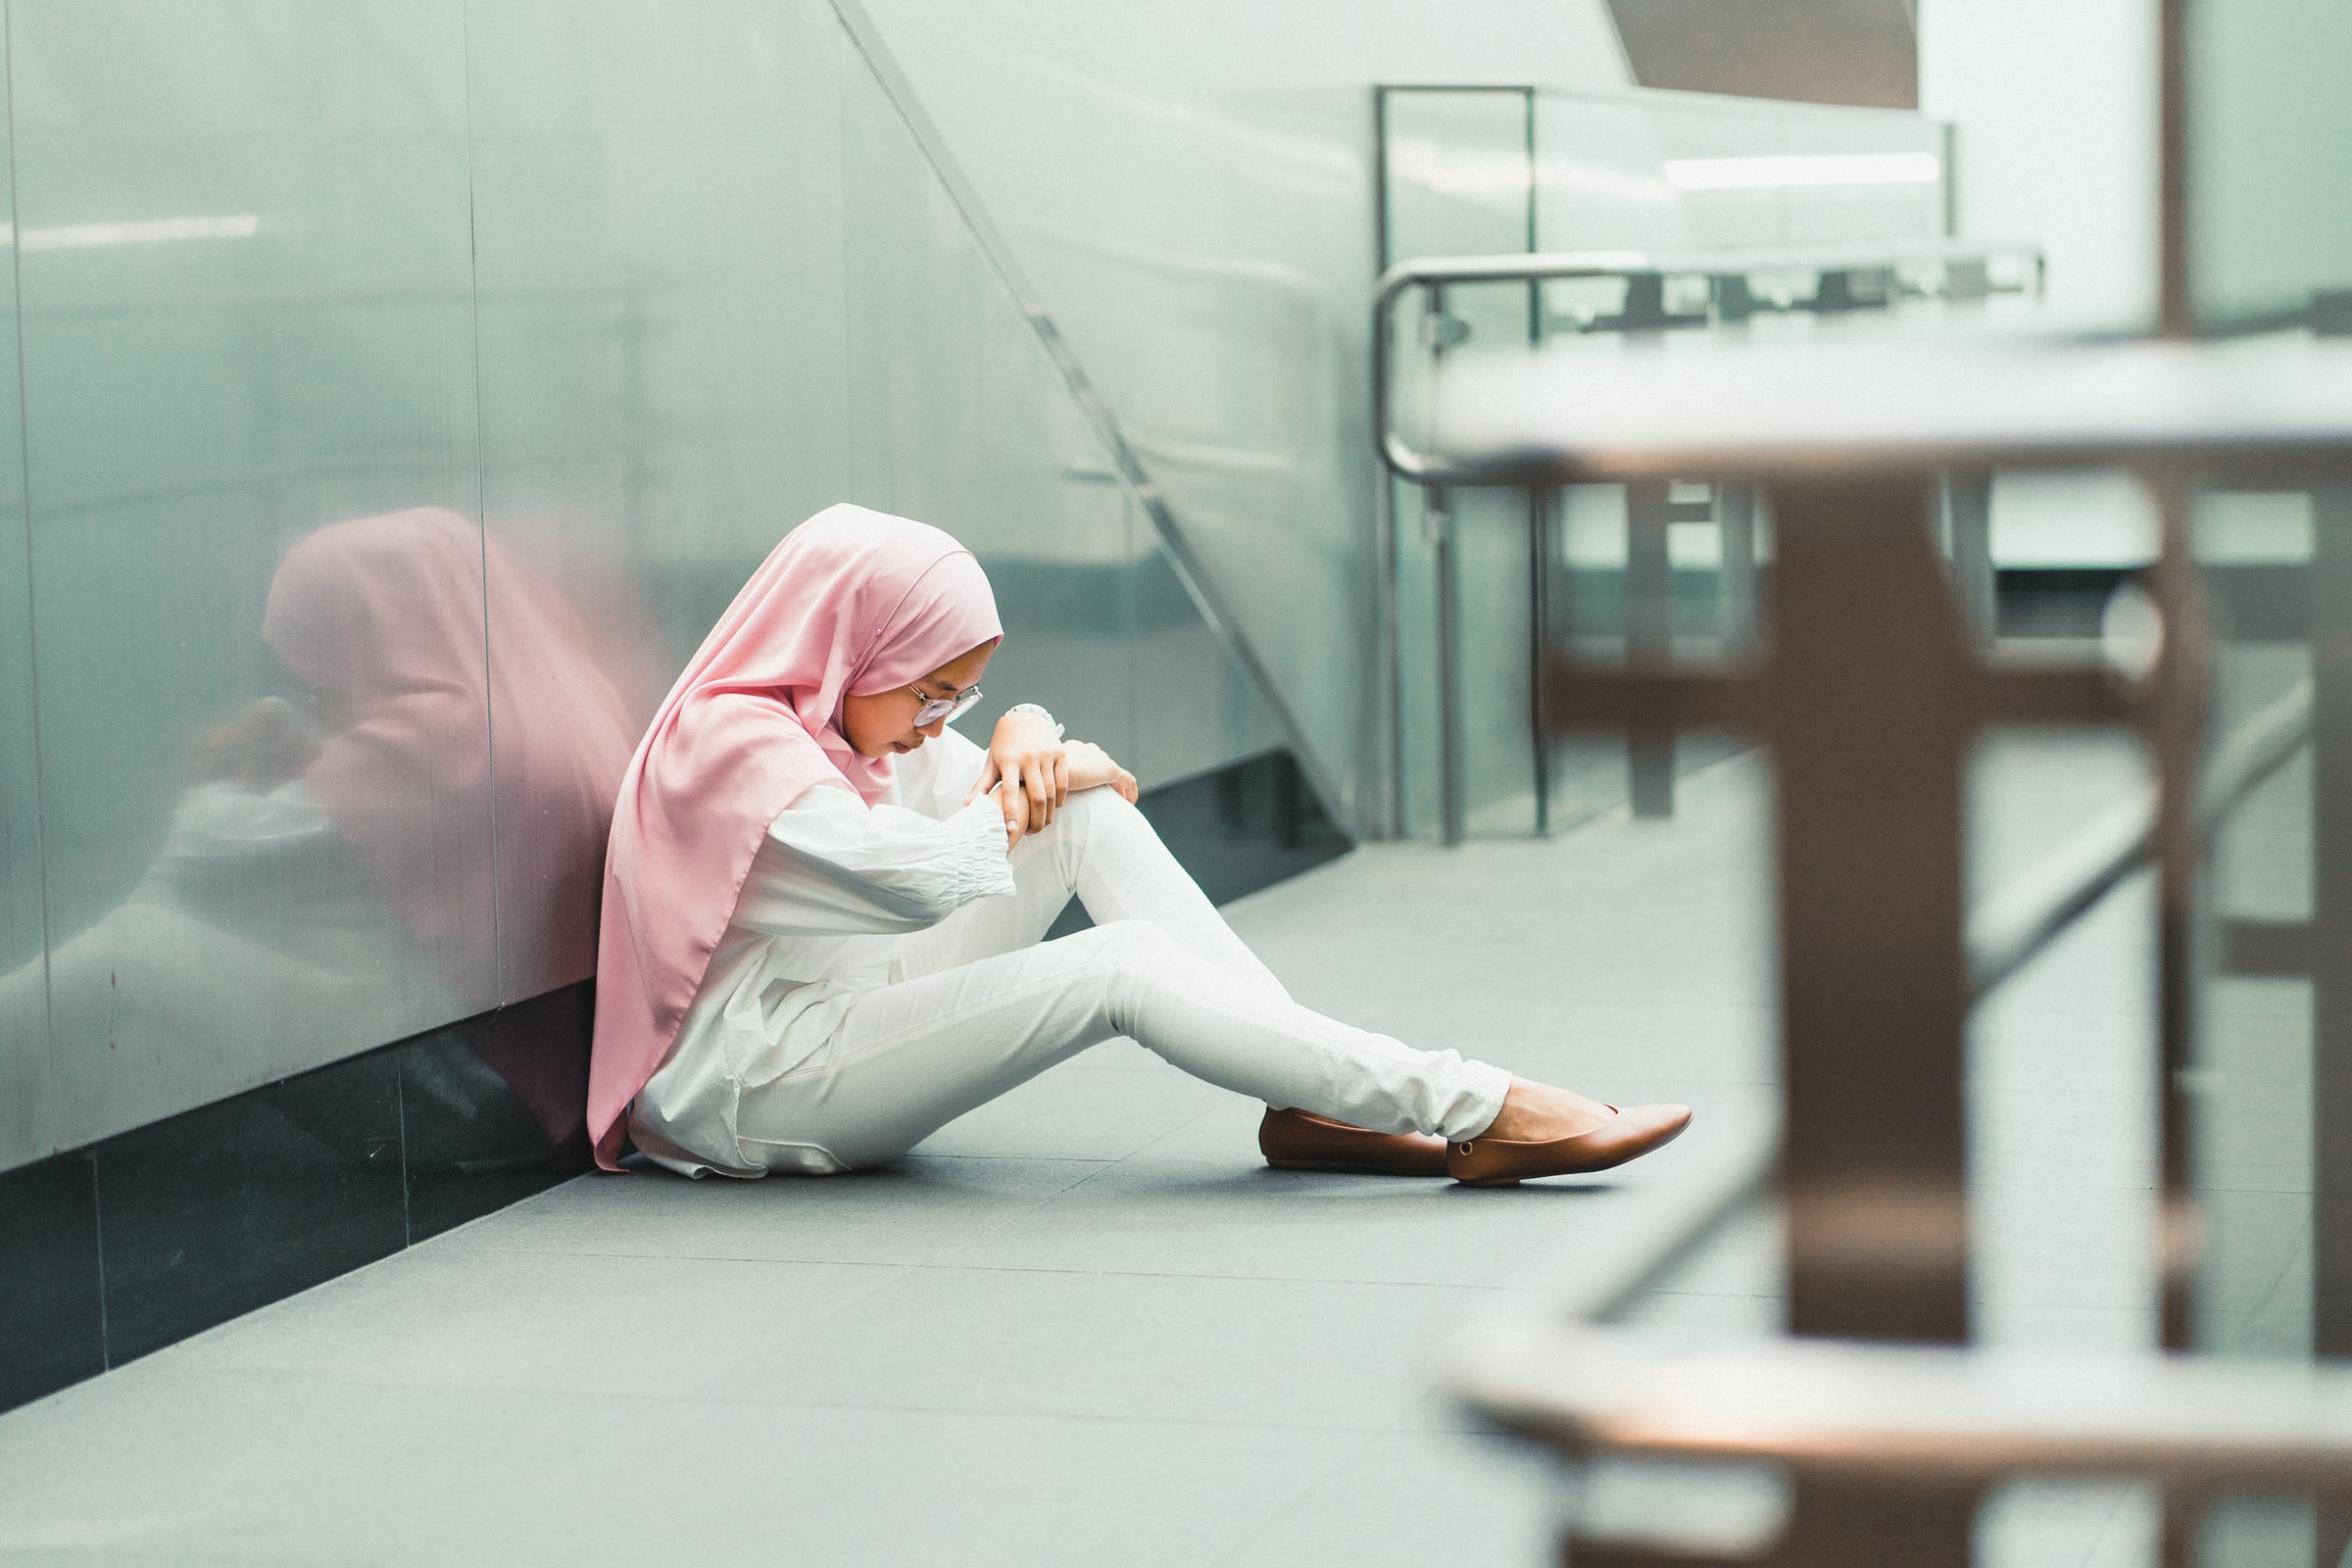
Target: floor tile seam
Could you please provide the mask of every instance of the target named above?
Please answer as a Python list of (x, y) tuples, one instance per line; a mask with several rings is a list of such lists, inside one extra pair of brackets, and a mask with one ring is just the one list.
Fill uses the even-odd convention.
[[(506, 1244), (497, 1246), (474, 1246), (456, 1249), (476, 1253), (508, 1252), (589, 1257), (632, 1258), (644, 1260), (686, 1259), (797, 1263), (839, 1263), (848, 1266), (869, 1266), (871, 1259), (787, 1257), (743, 1258), (728, 1253), (613, 1251), (603, 1248), (531, 1247)], [(953, 1244), (958, 1249), (984, 1240), (1004, 1225), (1020, 1219), (1102, 1172), (1098, 1169), (1005, 1214), (999, 1224)], [(934, 1156), (938, 1157), (1015, 1158), (1019, 1156)], [(907, 1263), (896, 1261), (872, 1266), (906, 1267)], [(1097, 1164), (1101, 1162), (1072, 1159), (1058, 1163)]]
[(1180, 1124), (1156, 1136), (1144, 1146), (1108, 1162), (1079, 1181), (1057, 1192), (1054, 1197), (1060, 1198), (1074, 1192), (1102, 1176), (1124, 1167), (1152, 1150), (1196, 1127), (1211, 1116), (1223, 1113), (1227, 1106), (1206, 1106)]
[[(804, 1306), (796, 1311), (793, 1322), (799, 1327), (806, 1328), (828, 1322), (903, 1280), (919, 1266), (906, 1263), (828, 1263), (815, 1266), (855, 1269), (870, 1275), (835, 1300), (813, 1308)], [(692, 1261), (743, 1261), (796, 1268), (811, 1266), (801, 1260), (756, 1259), (752, 1260), (696, 1258)], [(260, 1374), (279, 1370), (247, 1366), (242, 1371), (232, 1366), (221, 1370), (240, 1375)], [(407, 1320), (430, 1319), (429, 1309)]]
[(991, 1154), (944, 1152), (921, 1152), (918, 1149), (917, 1162), (957, 1160), (1016, 1164), (1076, 1164), (1108, 1165), (1116, 1162), (1089, 1156), (1057, 1156), (1046, 1154)]
[(1115, 1167), (1118, 1161), (1099, 1163), (1096, 1168), (1068, 1183), (1004, 1215), (998, 1222), (963, 1238), (941, 1258), (932, 1261), (941, 1262), (981, 1245), (1014, 1222), (1027, 1218)]
[(1524, 1286), (1419, 1280), (1397, 1280), (1301, 1275), (1276, 1275), (1164, 1270), (1054, 1268), (1030, 1265), (981, 1265), (943, 1261), (907, 1265), (908, 1272), (1022, 1274), (1086, 1278), (1122, 1278), (1186, 1280), (1309, 1286), (1338, 1286), (1477, 1292), (1501, 1296), (1528, 1295)]
[(768, 1399), (754, 1396), (698, 1395), (689, 1396), (657, 1396), (661, 1401), (692, 1406), (787, 1411), (853, 1411), (1079, 1423), (1120, 1427), (1197, 1430), (1312, 1433), (1356, 1433), (1368, 1438), (1431, 1429), (1422, 1424), (1352, 1421), (1270, 1421), (1160, 1414), (1139, 1415), (1084, 1410), (1019, 1408), (996, 1404), (922, 1403), (898, 1400), (851, 1400)]
[(2162, 1190), (2156, 1181), (2080, 1182), (2014, 1181), (1995, 1179), (1973, 1179), (1963, 1184), (1964, 1193), (1988, 1193), (2039, 1195), (2142, 1193), (2154, 1196)]
[(165, 1568), (370, 1568), (387, 1560), (380, 1558), (268, 1555), (193, 1556), (167, 1546), (152, 1550), (113, 1544), (103, 1548), (42, 1546), (15, 1547), (0, 1544), (0, 1568), (4, 1568), (22, 1552), (38, 1554), (44, 1564), (66, 1559), (87, 1562), (99, 1568), (112, 1564), (158, 1564)]
[(1243, 1528), (1231, 1548), (1211, 1561), (1210, 1568), (1239, 1562), (1250, 1548), (1304, 1512), (1312, 1498), (1367, 1452), (1386, 1434), (1368, 1433), (1344, 1455), (1335, 1456), (1328, 1467), (1303, 1480), (1287, 1496), (1267, 1506), (1253, 1526)]
[(2310, 1249), (2300, 1245), (2289, 1249), (2289, 1255), (2281, 1261), (2276, 1274), (2260, 1294), (2254, 1305), (2246, 1309), (2249, 1321), (2261, 1317), (2278, 1300), (2296, 1271), (2297, 1264), (2303, 1260), (2302, 1255)]
[(602, 1386), (590, 1388), (522, 1383), (492, 1384), (417, 1378), (356, 1377), (310, 1371), (297, 1374), (208, 1369), (163, 1374), (164, 1379), (193, 1393), (206, 1389), (251, 1388), (309, 1389), (328, 1396), (374, 1392), (443, 1398), (454, 1394), (541, 1401), (551, 1398), (608, 1401), (644, 1409), (666, 1406), (685, 1411), (713, 1408), (788, 1411), (867, 1411), (1191, 1430), (1196, 1429), (1317, 1433), (1357, 1433), (1369, 1438), (1404, 1432), (1472, 1430), (1413, 1421), (1272, 1421), (1174, 1415), (1133, 1415), (1097, 1411), (878, 1400), (778, 1398), (698, 1392), (653, 1392)]
[(472, 1256), (545, 1256), (608, 1260), (615, 1262), (731, 1262), (811, 1266), (898, 1269), (919, 1266), (915, 1261), (904, 1259), (849, 1258), (837, 1256), (766, 1255), (753, 1256), (708, 1251), (616, 1251), (607, 1250), (511, 1246), (495, 1248), (479, 1247), (461, 1250)]

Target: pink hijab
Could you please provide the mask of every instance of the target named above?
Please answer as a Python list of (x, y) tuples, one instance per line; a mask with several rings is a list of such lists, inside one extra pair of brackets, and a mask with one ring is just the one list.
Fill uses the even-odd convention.
[(990, 587), (976, 560), (946, 532), (845, 503), (826, 509), (787, 534), (729, 606), (665, 699), (623, 776), (607, 857), (588, 1115), (599, 1163), (614, 1170), (626, 1108), (665, 1058), (730, 917), (767, 823), (813, 785), (846, 783), (870, 804), (886, 795), (894, 775), (890, 759), (862, 759), (840, 730), (843, 698), (892, 690), (1003, 634)]

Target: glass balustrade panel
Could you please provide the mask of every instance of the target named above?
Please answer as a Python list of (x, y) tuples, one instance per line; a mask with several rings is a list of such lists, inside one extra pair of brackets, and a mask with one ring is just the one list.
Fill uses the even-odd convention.
[[(53, 1142), (45, 932), (27, 534), (25, 526), (22, 428), (16, 338), (12, 332), (0, 350), (0, 1170), (51, 1152)], [(16, 252), (13, 244), (0, 249), (0, 280), (13, 294)], [(0, 189), (0, 221), (14, 226), (9, 192)], [(6, 41), (0, 38), (0, 90), (6, 85)], [(0, 116), (0, 149), (9, 133), (5, 116)]]
[(644, 0), (471, 0), (469, 45), (495, 730), (498, 752), (501, 989), (509, 1001), (538, 994), (592, 972), (606, 806), (652, 711), (738, 590), (791, 526), (837, 501), (856, 499), (848, 435), (839, 31), (827, 5), (731, 0), (682, 11)]
[(484, 667), (463, 9), (455, 0), (327, 7), (200, 0), (166, 8), (22, 0), (10, 7), (19, 273), (54, 1071), (49, 1142), (71, 1147), (495, 1004), (489, 732)]

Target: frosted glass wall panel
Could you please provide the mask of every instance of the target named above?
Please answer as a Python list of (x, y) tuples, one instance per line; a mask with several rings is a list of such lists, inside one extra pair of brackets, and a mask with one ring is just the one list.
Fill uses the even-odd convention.
[[(1658, 162), (1645, 172), (1679, 212), (1686, 244), (1701, 248), (1778, 246), (1788, 242), (1784, 190), (1773, 186), (1707, 188), (1702, 174), (1693, 182), (1693, 168), (1711, 172), (1726, 167), (1720, 160), (1759, 158), (1785, 151), (1782, 122), (1777, 114), (1718, 110), (1672, 97), (1643, 95), (1631, 105), (1650, 125)], [(1556, 105), (1547, 101), (1540, 109), (1540, 127), (1545, 146), (1552, 143)], [(1618, 242), (1597, 234), (1578, 234), (1570, 248), (1607, 248)], [(1546, 229), (1545, 244), (1554, 243)]]
[(854, 497), (862, 504), (934, 522), (972, 547), (990, 573), (1007, 634), (985, 678), (989, 701), (964, 728), (983, 735), (988, 717), (1015, 701), (1038, 701), (1061, 717), (1072, 734), (1090, 736), (1120, 757), (1134, 754), (1132, 550), (1124, 493), (1073, 410), (1054, 367), (947, 193), (933, 176), (912, 135), (844, 34), (844, 233), (854, 258), (845, 309)]
[[(1385, 99), (1389, 179), (1387, 252), (1391, 258), (1525, 252), (1532, 238), (1531, 106), (1526, 92), (1453, 90), (1391, 92)], [(1461, 491), (1452, 496), (1457, 573), (1465, 784), (1468, 816), (1478, 831), (1525, 831), (1533, 825), (1533, 742), (1528, 716), (1528, 530), (1526, 495), (1515, 491)], [(1436, 571), (1419, 487), (1399, 485), (1399, 626), (1408, 675), (1401, 715), (1407, 764), (1403, 816), (1408, 831), (1434, 831), (1440, 807)], [(1470, 344), (1525, 343), (1531, 334), (1531, 292), (1523, 284), (1458, 286), (1447, 291), (1445, 312), (1468, 330)], [(1415, 408), (1427, 355), (1419, 346), (1418, 311), (1401, 310), (1398, 408)]]
[(1464, 762), (1464, 802), (1470, 830), (1483, 833), (1525, 833), (1535, 828), (1534, 731), (1531, 716), (1530, 623), (1530, 496), (1513, 488), (1457, 491), (1451, 498), (1462, 623), (1460, 716)]
[(981, 735), (992, 713), (1016, 701), (1040, 701), (1065, 720), (1071, 734), (1102, 743), (1150, 785), (1222, 764), (1277, 743), (1262, 704), (1211, 636), (1043, 344), (905, 122), (843, 35), (844, 234), (852, 258), (846, 307), (855, 498), (863, 504), (934, 521), (973, 546), (992, 577), (1008, 635), (985, 678), (989, 698), (966, 730)]
[(1632, 98), (1544, 94), (1537, 100), (1538, 182), (1538, 243), (1546, 250), (1581, 250), (1604, 248), (1674, 250), (1691, 245), (1693, 214), (1666, 180), (1663, 171), (1667, 143), (1656, 118)]
[[(907, 0), (864, 0), (1051, 310), (1099, 385), (1244, 630), (1273, 671), (1348, 820), (1363, 823), (1381, 767), (1373, 649), (1372, 490), (1365, 341), (1374, 207), (1366, 137), (1374, 82), (1529, 82), (1604, 94), (1630, 85), (1612, 27), (1598, 0), (1544, 5), (1489, 0), (1443, 8), (1404, 3), (1207, 4), (934, 6)], [(1674, 237), (1657, 199), (1659, 155), (1568, 147), (1545, 152), (1564, 169), (1556, 183), (1637, 211), (1648, 245)]]
[(2341, 194), (2352, 184), (2352, 100), (2344, 93), (2344, 64), (2352, 58), (2352, 9), (2334, 0), (2203, 0), (2191, 11), (2191, 208), (2193, 275), (2199, 309), (2222, 323), (2302, 310), (2316, 291), (2352, 289), (2352, 208)]
[(838, 26), (823, 3), (740, 0), (682, 9), (647, 0), (472, 0), (470, 37), (485, 470), (499, 777), (502, 992), (509, 1001), (538, 994), (591, 972), (605, 808), (645, 720), (724, 607), (790, 526), (852, 493), (846, 401)]
[(1445, 89), (1430, 91), (1394, 90), (1384, 95), (1388, 179), (1386, 254), (1392, 259), (1438, 254), (1487, 254), (1527, 249), (1532, 235), (1529, 206), (1533, 126), (1528, 95), (1518, 90)]
[[(1866, 110), (1820, 110), (1792, 114), (1784, 122), (1781, 151), (1790, 159), (1795, 178), (1824, 182), (1790, 185), (1785, 192), (1785, 242), (1794, 245), (1830, 244), (1896, 238), (1931, 239), (1944, 232), (1943, 185), (1931, 172), (1941, 172), (1941, 128), (1933, 121), (1903, 113)], [(1979, 235), (1985, 239), (2011, 239), (2016, 235)], [(1875, 177), (1856, 177), (1875, 170)]]
[[(1064, 88), (1022, 108), (1083, 164), (1057, 176), (1054, 191), (982, 186), (1003, 210), (1027, 269), (1194, 550), (1301, 726), (1311, 767), (1348, 819), (1366, 743), (1371, 583), (1360, 528), (1369, 512), (1368, 447), (1359, 416), (1365, 353), (1361, 312), (1370, 232), (1361, 180), (1365, 110), (1360, 94), (1337, 92), (1219, 105), (1204, 118), (1177, 105), (1119, 100), (1109, 128), (1095, 120), (1104, 100)], [(960, 155), (970, 147), (951, 121), (948, 136)]]
[(1540, 248), (1550, 250), (1772, 247), (1934, 238), (1942, 232), (1941, 133), (1933, 122), (1902, 112), (1781, 104), (1719, 103), (1698, 95), (1647, 92), (1610, 97), (1545, 93), (1537, 98)]
[(495, 1002), (476, 464), (462, 11), (457, 0), (122, 5), (103, 0), (15, 0), (10, 9), (32, 593), (36, 623), (56, 1108), (46, 1138), (69, 1147), (484, 1007)]
[(1378, 760), (1365, 329), (1375, 245), (1368, 91), (1374, 81), (1544, 79), (1603, 88), (1626, 81), (1622, 55), (1600, 0), (1476, 0), (1438, 9), (1416, 0), (1206, 0), (1202, 3), (964, 5), (866, 0), (872, 15), (1210, 573), (1213, 586), (1280, 686), (1343, 821), (1359, 822)]
[[(16, 334), (0, 332), (0, 1170), (48, 1152), (49, 1065), (45, 958), (28, 562), (24, 498)], [(0, 39), (0, 154), (7, 150), (4, 39)], [(0, 284), (13, 295), (15, 249), (0, 250)], [(14, 223), (7, 187), (0, 185), (0, 221)]]

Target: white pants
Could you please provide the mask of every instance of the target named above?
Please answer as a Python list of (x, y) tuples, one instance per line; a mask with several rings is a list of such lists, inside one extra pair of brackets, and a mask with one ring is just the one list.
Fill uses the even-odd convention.
[[(1374, 1130), (1475, 1137), (1497, 1115), (1511, 1081), (1506, 1071), (1448, 1053), (1424, 1053), (1298, 1006), (1222, 919), (1136, 809), (1106, 787), (1072, 795), (1051, 824), (1012, 849), (1015, 896), (978, 900), (908, 941), (902, 981), (860, 994), (827, 1046), (781, 1078), (741, 1091), (737, 1132), (742, 1154), (777, 1170), (808, 1170), (810, 1150), (849, 1169), (901, 1155), (939, 1127), (1086, 1048), (1125, 1034), (1196, 1077), (1278, 1106), (1297, 1107)], [(1074, 892), (1097, 927), (1051, 943), (1040, 940)]]

